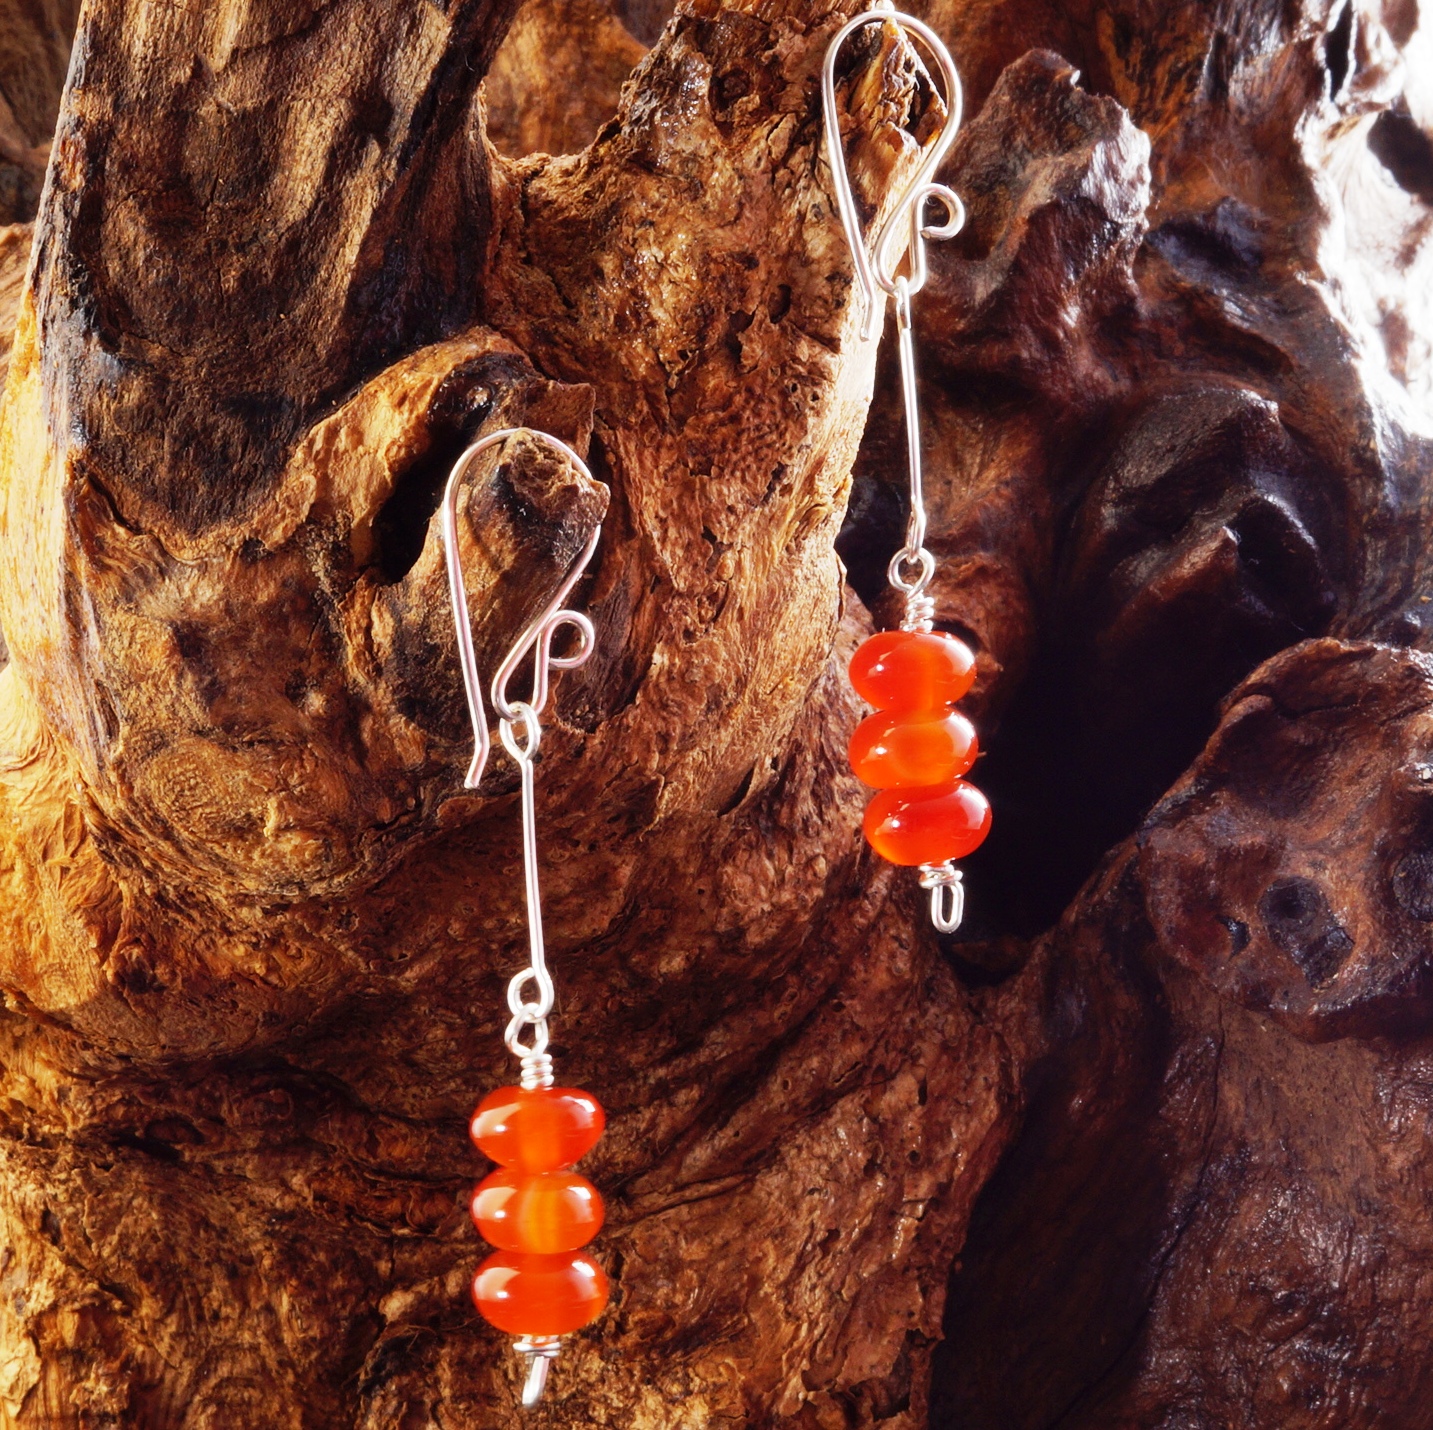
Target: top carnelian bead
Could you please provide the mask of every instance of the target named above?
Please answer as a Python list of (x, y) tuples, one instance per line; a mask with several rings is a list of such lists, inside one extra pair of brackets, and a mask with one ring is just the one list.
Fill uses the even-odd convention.
[(575, 1164), (598, 1140), (606, 1123), (603, 1109), (590, 1094), (577, 1089), (504, 1087), (489, 1094), (478, 1107), (470, 1123), (471, 1138), (483, 1153), (499, 1164), (528, 1172), (555, 1171)]
[(864, 641), (853, 656), (849, 669), (851, 681), (858, 693), (879, 710), (918, 711), (941, 710), (962, 698), (975, 683), (975, 658), (966, 643), (946, 633), (896, 630), (878, 633)]

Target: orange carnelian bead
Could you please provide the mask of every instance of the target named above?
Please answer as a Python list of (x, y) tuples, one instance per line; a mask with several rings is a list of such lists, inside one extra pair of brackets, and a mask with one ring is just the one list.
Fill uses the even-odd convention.
[(855, 730), (848, 749), (854, 773), (865, 783), (879, 789), (915, 788), (945, 785), (971, 768), (978, 752), (975, 728), (962, 715), (952, 712), (944, 716), (883, 711), (866, 718)]
[(471, 1200), (471, 1214), (485, 1240), (501, 1250), (551, 1254), (576, 1250), (591, 1240), (602, 1226), (604, 1210), (601, 1197), (591, 1183), (577, 1173), (566, 1171), (527, 1173), (504, 1169), (494, 1172), (478, 1185)]
[(529, 1172), (554, 1171), (574, 1164), (598, 1141), (606, 1118), (598, 1102), (586, 1092), (574, 1089), (505, 1087), (488, 1094), (474, 1114), (469, 1128), (473, 1140), (482, 1152), (497, 1163)]
[(878, 633), (861, 643), (850, 663), (849, 674), (856, 691), (879, 710), (942, 710), (968, 693), (975, 680), (975, 659), (968, 646), (956, 638), (941, 632), (916, 632), (896, 630)]
[(495, 1253), (480, 1265), (472, 1283), (472, 1295), (478, 1311), (497, 1329), (518, 1336), (546, 1336), (566, 1334), (587, 1325), (601, 1313), (609, 1296), (608, 1280), (597, 1263), (581, 1251), (553, 1255), (503, 1251)]
[(907, 790), (891, 790), (877, 794), (867, 807), (863, 823), (866, 836), (875, 851), (894, 864), (909, 866), (940, 863), (966, 856), (983, 842), (991, 824), (990, 806), (979, 790), (961, 779), (952, 786)]

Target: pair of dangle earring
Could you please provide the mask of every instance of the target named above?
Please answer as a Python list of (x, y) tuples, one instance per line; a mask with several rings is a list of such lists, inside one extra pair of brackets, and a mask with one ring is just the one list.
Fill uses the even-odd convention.
[[(822, 85), (826, 141), (837, 205), (856, 268), (863, 309), (863, 341), (871, 338), (888, 296), (895, 304), (907, 433), (910, 515), (905, 544), (890, 561), (887, 579), (906, 600), (902, 626), (864, 641), (850, 664), (855, 689), (877, 709), (856, 730), (849, 750), (856, 775), (879, 791), (866, 809), (864, 832), (875, 850), (894, 863), (919, 867), (937, 929), (951, 933), (961, 922), (964, 894), (954, 861), (976, 849), (990, 828), (990, 805), (963, 777), (977, 757), (975, 729), (953, 707), (974, 684), (975, 660), (965, 643), (934, 629), (934, 600), (926, 593), (937, 568), (927, 548), (911, 301), (927, 280), (925, 241), (953, 236), (964, 222), (961, 200), (932, 176), (952, 144), (960, 118), (961, 88), (950, 54), (929, 26), (886, 5), (859, 15), (842, 28), (827, 50)], [(599, 1139), (606, 1119), (598, 1102), (583, 1091), (555, 1087), (547, 1024), (556, 997), (543, 942), (535, 824), (534, 770), (551, 670), (581, 666), (596, 645), (592, 622), (562, 606), (582, 576), (601, 536), (598, 526), (548, 606), (529, 624), (499, 667), (490, 689), (503, 747), (519, 768), (530, 963), (508, 982), (506, 1045), (520, 1061), (520, 1083), (488, 1094), (471, 1119), (472, 1140), (499, 1168), (478, 1185), (470, 1202), (474, 1222), (496, 1250), (479, 1266), (471, 1287), (477, 1309), (492, 1325), (516, 1337), (515, 1349), (529, 1361), (522, 1403), (536, 1404), (563, 1336), (593, 1321), (606, 1305), (609, 1284), (600, 1266), (582, 1250), (603, 1223), (602, 1198), (573, 1166)], [(868, 247), (846, 173), (837, 109), (834, 71), (845, 40), (867, 25), (893, 23), (922, 39), (944, 76), (947, 118), (940, 135), (873, 242)], [(478, 787), (492, 745), (473, 645), (457, 539), (457, 494), (460, 481), (481, 454), (521, 434), (549, 446), (590, 481), (588, 468), (570, 447), (545, 433), (515, 428), (492, 433), (464, 451), (447, 481), (441, 511), (448, 580), (475, 751), (464, 786)], [(508, 682), (529, 653), (535, 665), (531, 700), (508, 701)], [(579, 646), (565, 658), (552, 655), (553, 637), (565, 625), (576, 629)], [(926, 204), (934, 199), (946, 209), (943, 224), (926, 223)]]
[[(972, 852), (987, 837), (991, 808), (982, 793), (963, 778), (979, 752), (974, 726), (953, 708), (975, 682), (975, 659), (963, 641), (934, 629), (934, 600), (927, 592), (937, 567), (925, 543), (927, 528), (923, 494), (920, 421), (911, 302), (927, 280), (926, 240), (953, 237), (964, 224), (964, 207), (955, 192), (933, 179), (954, 140), (961, 118), (962, 86), (949, 52), (932, 28), (883, 4), (852, 19), (836, 35), (826, 51), (822, 83), (825, 140), (839, 214), (852, 255), (863, 308), (862, 340), (871, 340), (889, 297), (895, 308), (907, 443), (910, 513), (904, 545), (889, 562), (888, 583), (905, 598), (905, 616), (898, 630), (881, 632), (861, 644), (848, 667), (855, 690), (877, 710), (857, 727), (850, 744), (851, 765), (858, 778), (879, 791), (867, 806), (863, 826), (868, 843), (893, 864), (919, 867), (921, 886), (931, 892), (931, 920), (941, 933), (955, 932), (964, 914), (963, 885), (954, 861)], [(947, 113), (943, 129), (872, 243), (868, 245), (850, 185), (839, 126), (835, 74), (841, 48), (853, 34), (871, 24), (893, 24), (922, 40), (943, 75)], [(942, 224), (927, 223), (925, 206), (933, 200), (946, 210)]]
[[(548, 1024), (556, 993), (545, 955), (537, 858), (534, 767), (551, 670), (574, 668), (588, 660), (596, 641), (590, 618), (562, 606), (584, 573), (601, 535), (597, 526), (553, 599), (522, 633), (497, 670), (490, 689), (502, 746), (518, 766), (530, 963), (508, 983), (506, 1045), (520, 1061), (520, 1084), (495, 1090), (480, 1103), (469, 1124), (473, 1142), (499, 1167), (474, 1190), (469, 1208), (480, 1233), (496, 1250), (479, 1266), (471, 1286), (476, 1309), (495, 1327), (516, 1337), (515, 1350), (529, 1362), (522, 1400), (528, 1407), (538, 1402), (563, 1335), (594, 1321), (608, 1302), (608, 1281), (600, 1265), (582, 1250), (602, 1226), (603, 1204), (598, 1191), (572, 1167), (598, 1141), (606, 1121), (600, 1104), (584, 1091), (555, 1087)], [(458, 483), (482, 454), (520, 434), (548, 446), (591, 482), (587, 466), (565, 443), (536, 429), (508, 428), (490, 434), (468, 448), (454, 465), (443, 495), (441, 521), (451, 601), (475, 752), (463, 783), (476, 789), (486, 768), (491, 742), (473, 644), (457, 538)], [(529, 652), (535, 664), (531, 699), (509, 701), (508, 684)], [(552, 655), (553, 638), (564, 625), (576, 629), (578, 648), (568, 656)]]

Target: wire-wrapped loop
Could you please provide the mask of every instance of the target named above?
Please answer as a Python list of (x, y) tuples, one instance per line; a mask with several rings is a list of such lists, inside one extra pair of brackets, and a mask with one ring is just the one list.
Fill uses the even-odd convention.
[[(549, 1032), (546, 1018), (535, 1020), (528, 1018), (526, 1013), (515, 1014), (508, 1024), (504, 1034), (504, 1041), (510, 1052), (521, 1060), (545, 1054), (548, 1046)], [(522, 1042), (523, 1032), (529, 1028), (533, 1029), (533, 1040), (530, 1046)]]
[(964, 910), (964, 892), (961, 872), (949, 861), (939, 865), (920, 865), (920, 886), (931, 892), (931, 916), (934, 927), (942, 934), (953, 934), (962, 923)]
[[(499, 723), (499, 732), (501, 741), (508, 753), (518, 765), (530, 764), (537, 754), (541, 740), (541, 727), (535, 710), (525, 702), (518, 702), (513, 708), (513, 718), (503, 718)], [(518, 741), (517, 728), (520, 724), (522, 728), (522, 744)]]
[[(904, 547), (891, 558), (887, 572), (889, 584), (908, 597), (921, 595), (932, 579), (936, 569), (935, 560), (931, 553), (923, 547), (914, 550)], [(904, 568), (913, 564), (917, 569), (913, 579), (907, 578)]]
[[(513, 1017), (534, 1024), (544, 1020), (551, 1012), (555, 999), (555, 988), (548, 970), (528, 967), (516, 974), (509, 982), (507, 990), (507, 1002), (509, 1010)], [(536, 983), (538, 1001), (532, 1002), (524, 1000), (523, 989), (529, 983)]]

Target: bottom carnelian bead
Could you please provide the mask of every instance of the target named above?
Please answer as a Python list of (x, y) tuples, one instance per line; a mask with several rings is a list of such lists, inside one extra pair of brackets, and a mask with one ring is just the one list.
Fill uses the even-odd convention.
[(876, 852), (894, 864), (909, 866), (942, 863), (963, 857), (984, 842), (991, 823), (991, 809), (986, 799), (976, 787), (960, 779), (950, 786), (885, 791), (876, 795), (867, 807), (863, 823), (865, 835)]
[(473, 1300), (479, 1312), (498, 1329), (517, 1336), (554, 1336), (574, 1331), (592, 1322), (606, 1305), (610, 1288), (604, 1271), (582, 1251), (555, 1255), (514, 1252), (497, 1252), (480, 1265), (472, 1283)]
[(601, 1228), (604, 1212), (602, 1199), (590, 1182), (573, 1171), (526, 1173), (503, 1168), (489, 1175), (476, 1187), (471, 1204), (471, 1215), (484, 1238), (498, 1249), (538, 1253), (570, 1252), (588, 1243)]

